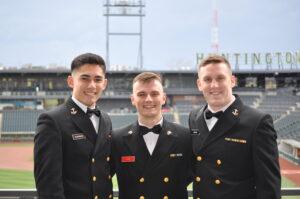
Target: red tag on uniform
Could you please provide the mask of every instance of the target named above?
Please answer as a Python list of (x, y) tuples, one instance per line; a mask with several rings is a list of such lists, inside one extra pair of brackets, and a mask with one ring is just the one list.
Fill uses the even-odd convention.
[(122, 156), (121, 158), (121, 162), (135, 162), (135, 156)]

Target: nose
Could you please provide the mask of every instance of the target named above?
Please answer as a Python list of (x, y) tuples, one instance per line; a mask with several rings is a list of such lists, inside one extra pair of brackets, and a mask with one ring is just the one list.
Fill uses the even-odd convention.
[(211, 85), (211, 87), (218, 87), (218, 81), (214, 80), (212, 80)]
[(94, 81), (90, 81), (89, 85), (87, 86), (90, 88), (95, 88), (96, 87), (96, 83)]
[(145, 101), (152, 101), (152, 99), (151, 95), (148, 94), (146, 97)]

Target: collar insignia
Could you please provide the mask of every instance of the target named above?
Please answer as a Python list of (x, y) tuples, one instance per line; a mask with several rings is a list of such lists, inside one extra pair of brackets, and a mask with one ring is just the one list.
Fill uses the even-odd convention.
[(239, 114), (239, 110), (238, 109), (234, 109), (232, 112), (232, 113), (234, 116), (238, 116)]
[(77, 110), (75, 108), (71, 108), (70, 111), (71, 114), (73, 115), (77, 114)]

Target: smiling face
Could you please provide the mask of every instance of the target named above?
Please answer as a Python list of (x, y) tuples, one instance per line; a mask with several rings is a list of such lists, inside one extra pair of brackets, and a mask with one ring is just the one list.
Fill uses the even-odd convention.
[(159, 80), (153, 79), (145, 82), (139, 81), (138, 81), (133, 84), (133, 93), (131, 97), (132, 104), (136, 107), (138, 114), (139, 121), (140, 121), (144, 123), (153, 123), (157, 122), (161, 119), (162, 115), (162, 105), (164, 105), (166, 101), (166, 95), (163, 91), (163, 89), (162, 85)]
[(105, 75), (102, 68), (98, 65), (94, 64), (85, 64), (73, 71), (71, 75), (67, 77), (69, 78), (67, 80), (69, 87), (73, 88), (72, 96), (73, 96), (79, 101), (85, 105), (89, 107), (95, 106), (97, 101), (100, 97), (102, 93), (105, 89), (107, 84), (107, 79), (105, 79)]
[(213, 63), (200, 67), (198, 74), (198, 78), (197, 83), (198, 89), (203, 92), (204, 97), (209, 105), (214, 111), (218, 111), (229, 103), (233, 100), (232, 89), (235, 85), (236, 81), (229, 68), (225, 63)]

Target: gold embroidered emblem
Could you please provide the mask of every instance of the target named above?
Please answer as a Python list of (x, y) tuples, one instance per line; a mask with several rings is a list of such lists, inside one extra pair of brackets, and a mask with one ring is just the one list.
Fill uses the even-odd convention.
[(233, 138), (225, 137), (225, 140), (230, 142), (234, 142), (242, 144), (246, 144), (247, 142), (247, 141), (243, 139), (239, 139)]

